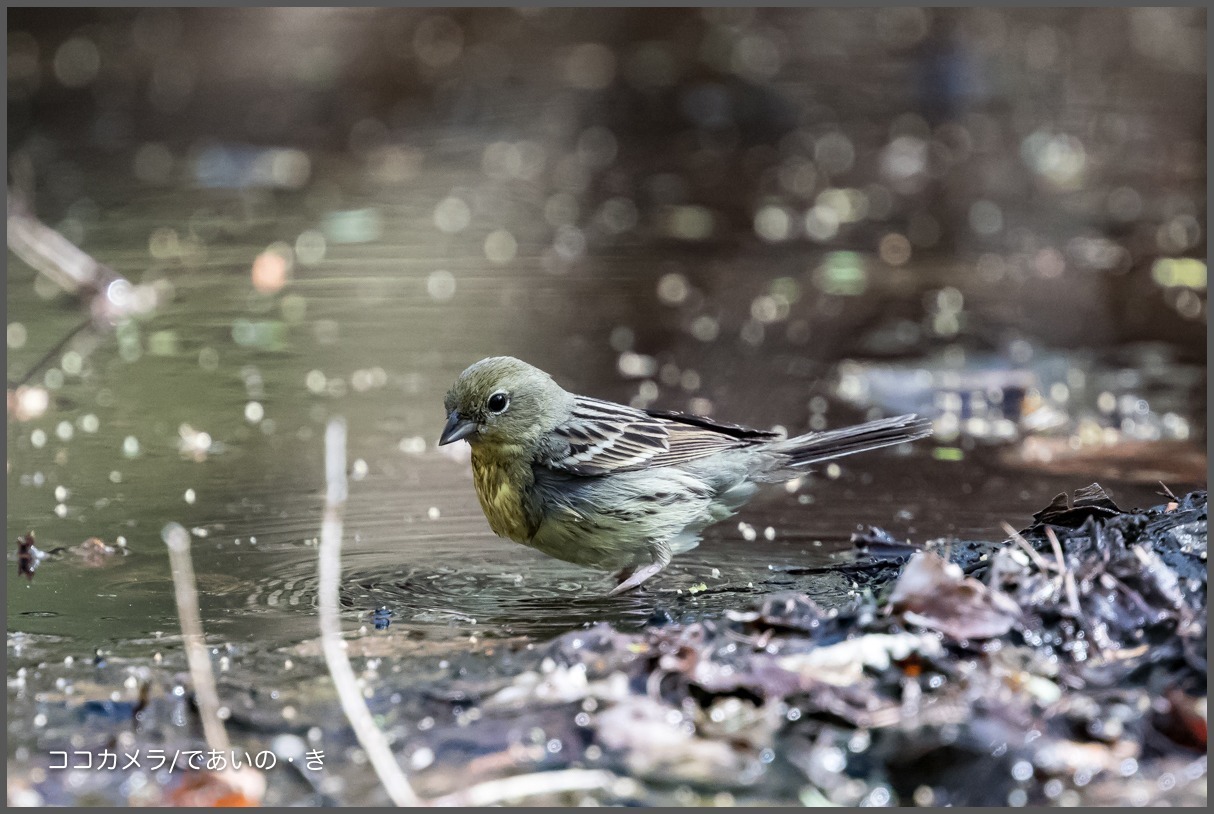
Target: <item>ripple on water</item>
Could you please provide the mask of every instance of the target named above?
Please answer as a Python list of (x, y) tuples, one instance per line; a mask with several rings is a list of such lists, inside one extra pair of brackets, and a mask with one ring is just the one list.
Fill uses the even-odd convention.
[[(495, 562), (471, 563), (463, 567), (386, 567), (360, 566), (344, 571), (340, 599), (346, 621), (366, 624), (369, 630), (412, 630), (431, 640), (453, 640), (473, 635), (483, 638), (509, 638), (524, 636), (540, 640), (604, 621), (633, 630), (655, 619), (684, 622), (717, 615), (728, 609), (748, 605), (756, 595), (791, 590), (808, 591), (826, 605), (846, 601), (849, 586), (823, 574), (795, 575), (747, 566), (723, 569), (706, 562), (679, 562), (638, 591), (621, 596), (607, 596), (613, 582), (609, 575), (575, 569), (560, 562), (529, 561), (523, 569)], [(244, 597), (244, 612), (257, 615), (306, 612), (311, 617), (317, 605), (317, 577), (310, 569), (261, 579)]]

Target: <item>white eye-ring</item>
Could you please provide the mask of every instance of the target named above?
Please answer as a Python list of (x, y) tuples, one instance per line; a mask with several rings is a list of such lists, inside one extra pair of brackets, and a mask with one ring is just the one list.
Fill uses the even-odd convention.
[(505, 412), (508, 408), (510, 402), (508, 393), (504, 391), (499, 391), (492, 394), (488, 399), (486, 403), (488, 410), (493, 413), (498, 414)]

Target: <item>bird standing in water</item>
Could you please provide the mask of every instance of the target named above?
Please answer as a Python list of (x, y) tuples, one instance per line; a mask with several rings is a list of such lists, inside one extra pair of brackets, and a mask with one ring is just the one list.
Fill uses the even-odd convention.
[(718, 422), (690, 414), (640, 409), (566, 392), (546, 373), (513, 357), (486, 357), (464, 370), (445, 397), (447, 421), (438, 444), (469, 441), (476, 493), (493, 532), (556, 558), (581, 565), (619, 572), (615, 595), (636, 587), (665, 568), (673, 556), (695, 548), (705, 527), (733, 515), (756, 491), (759, 483), (775, 483), (802, 476), (815, 463), (926, 437), (931, 433), (930, 422), (913, 414), (785, 439), (774, 433)]

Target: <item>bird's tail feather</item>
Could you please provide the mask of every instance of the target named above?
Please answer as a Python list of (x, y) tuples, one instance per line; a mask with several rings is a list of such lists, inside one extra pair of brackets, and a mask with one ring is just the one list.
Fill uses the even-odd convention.
[(913, 413), (892, 418), (883, 419), (830, 431), (810, 433), (770, 444), (771, 450), (785, 457), (787, 467), (801, 468), (820, 462), (918, 439), (932, 434), (932, 422)]

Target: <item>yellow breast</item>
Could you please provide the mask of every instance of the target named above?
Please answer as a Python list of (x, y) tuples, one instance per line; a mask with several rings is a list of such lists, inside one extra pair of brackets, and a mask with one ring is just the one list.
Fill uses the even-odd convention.
[(480, 504), (492, 530), (498, 535), (523, 543), (530, 541), (538, 527), (540, 519), (527, 502), (526, 491), (534, 483), (530, 465), (523, 457), (521, 448), (511, 446), (507, 448), (473, 449), (472, 460), (475, 486)]

